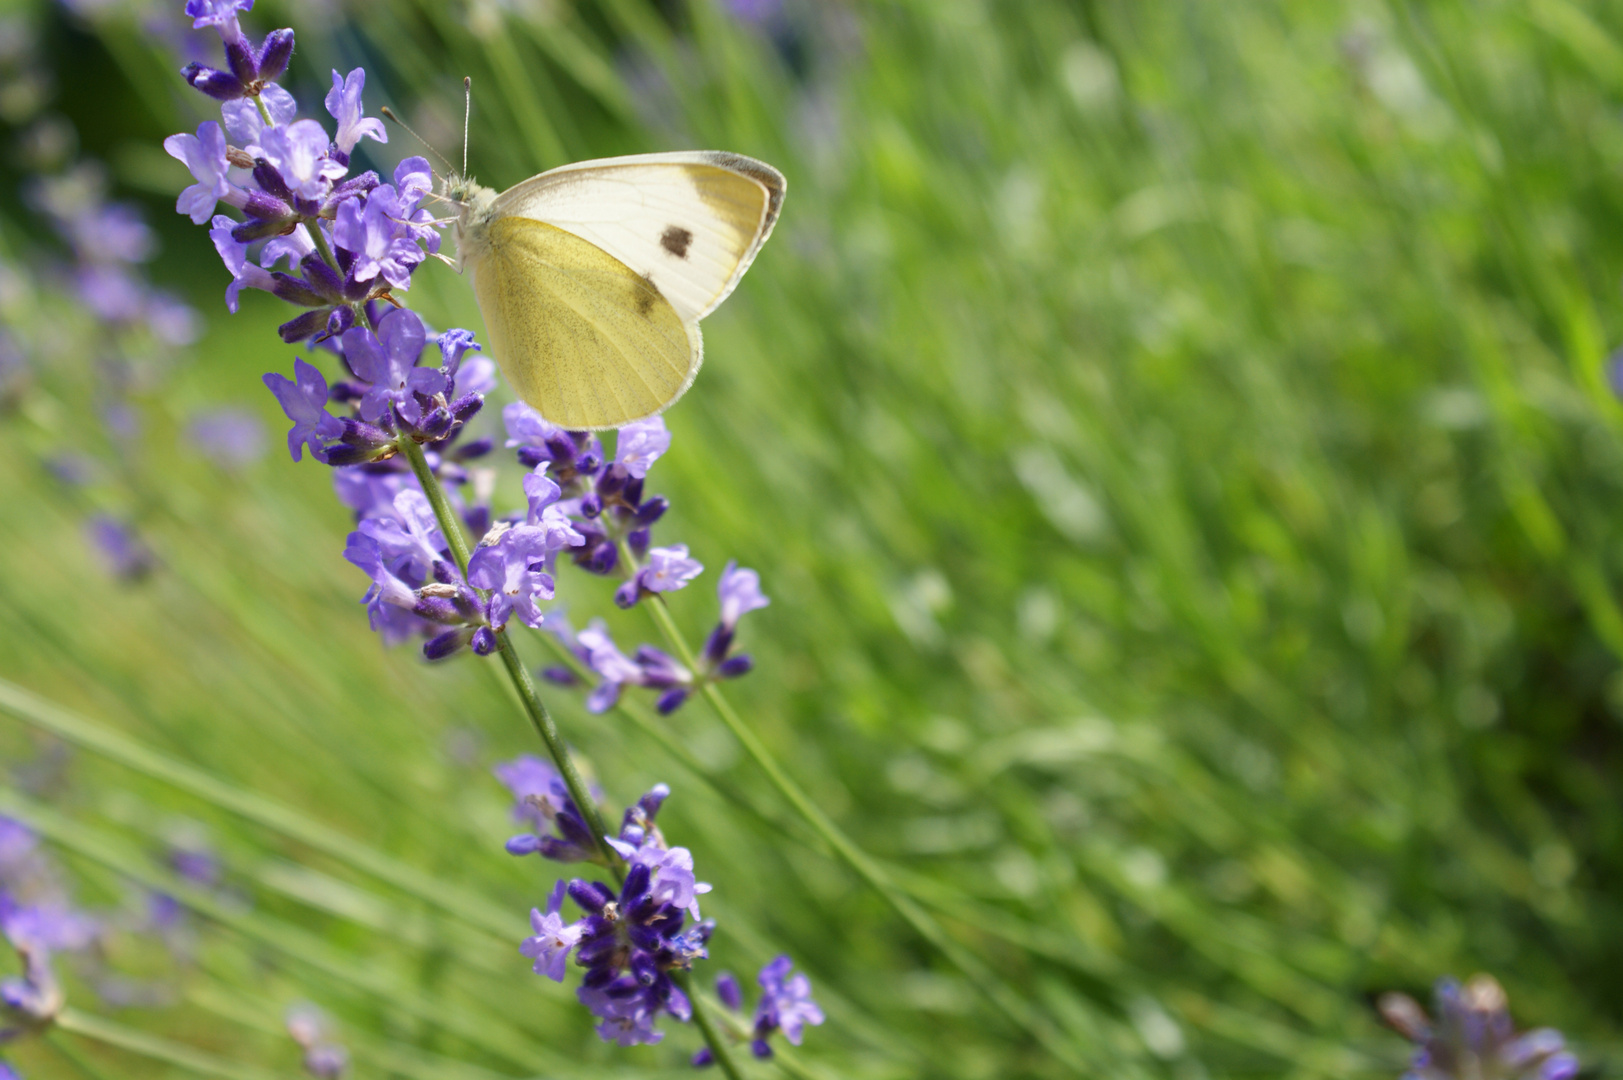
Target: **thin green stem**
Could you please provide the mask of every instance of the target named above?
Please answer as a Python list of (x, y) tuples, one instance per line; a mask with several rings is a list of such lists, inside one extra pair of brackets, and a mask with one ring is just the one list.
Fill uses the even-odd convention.
[[(1000, 1011), (1039, 1042), (1049, 1053), (1075, 1068), (1083, 1067), (1077, 1054), (1045, 1020), (1031, 1014), (1026, 1002), (985, 964), (947, 935), (940, 924), (892, 881), (887, 873), (846, 835), (785, 771), (753, 729), (745, 723), (715, 683), (705, 682), (702, 692), (713, 709), (786, 801), (850, 868), (890, 903), (900, 916), (964, 975)], [(674, 621), (663, 596), (655, 595), (647, 605), (662, 634), (681, 662), (691, 670), (699, 670), (698, 660)], [(636, 565), (628, 546), (621, 544), (622, 558)]]
[[(526, 714), (559, 770), (569, 792), (593, 834), (600, 855), (618, 879), (623, 877), (618, 857), (607, 845), (605, 828), (598, 808), (559, 734), (551, 715), (504, 629), (495, 633), (500, 655)], [(410, 464), (433, 510), (459, 570), (466, 579), (471, 555), (459, 518), (429, 466), (422, 447), (408, 435), (399, 439), (400, 452)]]
[(741, 1075), (731, 1053), (727, 1040), (714, 1024), (708, 1012), (708, 1007), (692, 989), (691, 973), (684, 971), (674, 971), (670, 973), (690, 1002), (693, 1022), (699, 1029), (706, 1043), (710, 1048), (716, 1063), (729, 1080), (741, 1080)]
[[(552, 717), (505, 629), (495, 632), (498, 651), (513, 686), (528, 717), (558, 769), (570, 795), (592, 833), (603, 862), (617, 882), (623, 883), (625, 874), (620, 857), (607, 845), (607, 832), (598, 807), (575, 766)], [(460, 520), (428, 463), (422, 447), (407, 435), (399, 439), (400, 452), (408, 461), (431, 506), (460, 571), (467, 576), (470, 553)], [(692, 1002), (693, 1019), (727, 1080), (743, 1080), (726, 1041), (711, 1023), (703, 1006), (689, 990), (688, 973), (674, 970), (671, 974)]]

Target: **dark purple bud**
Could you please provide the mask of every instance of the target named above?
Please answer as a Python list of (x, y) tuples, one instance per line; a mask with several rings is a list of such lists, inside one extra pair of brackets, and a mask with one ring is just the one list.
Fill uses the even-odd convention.
[(246, 94), (246, 86), (231, 73), (212, 68), (193, 62), (185, 66), (181, 72), (188, 84), (217, 100), (227, 101), (243, 98)]
[(347, 169), (350, 163), (350, 155), (342, 150), (335, 143), (328, 146), (327, 157), (339, 163)]
[(614, 594), (614, 601), (621, 609), (629, 609), (635, 605), (641, 597), (641, 585), (636, 576), (621, 585)]
[(546, 681), (555, 685), (566, 687), (573, 687), (579, 685), (580, 681), (577, 675), (570, 669), (558, 666), (550, 666), (540, 670), (537, 674)]
[(709, 1047), (702, 1047), (693, 1054), (690, 1062), (693, 1068), (704, 1068), (713, 1064), (714, 1060), (713, 1054)]
[(713, 630), (707, 639), (703, 650), (703, 654), (706, 660), (713, 665), (722, 662), (726, 657), (732, 646), (734, 639), (734, 630), (723, 623), (719, 623)]
[(344, 287), (343, 279), (332, 269), (318, 253), (312, 252), (303, 257), (300, 262), (300, 269), (311, 288), (325, 296), (329, 303), (341, 301)]
[(770, 1059), (773, 1055), (773, 1051), (766, 1039), (762, 1038), (754, 1040), (751, 1044), (751, 1051), (757, 1058), (764, 1059)]
[(442, 439), (449, 434), (455, 422), (449, 411), (443, 408), (436, 408), (426, 414), (416, 430), (427, 440), (433, 442)]
[(285, 301), (304, 307), (323, 308), (330, 306), (330, 301), (314, 291), (302, 280), (279, 271), (272, 272), (273, 284), (272, 293)]
[(668, 501), (662, 496), (655, 496), (637, 506), (636, 519), (642, 526), (650, 526), (659, 520), (668, 508)]
[(227, 41), (224, 47), (228, 65), (232, 73), (246, 88), (259, 79), (257, 58), (246, 38), (239, 38), (233, 41)]
[(640, 558), (646, 555), (651, 539), (651, 534), (648, 528), (643, 527), (632, 530), (627, 536), (628, 545), (636, 556)]
[(724, 1006), (733, 1011), (739, 1011), (742, 1007), (742, 993), (740, 985), (734, 976), (728, 972), (723, 972), (717, 976), (715, 985), (717, 996)]
[(595, 518), (601, 514), (603, 507), (603, 501), (600, 495), (594, 491), (584, 496), (581, 501), (581, 513), (588, 518)]
[[(346, 305), (335, 307), (329, 316), (325, 330), (325, 337), (337, 337), (354, 325), (354, 311)], [(364, 391), (357, 396), (364, 396)]]
[(670, 796), (670, 788), (665, 783), (658, 783), (638, 800), (637, 806), (641, 810), (645, 820), (652, 821), (657, 815), (663, 803)]
[(594, 473), (602, 463), (597, 453), (589, 451), (579, 455), (575, 465), (578, 472), (586, 474)]
[(442, 625), (461, 626), (464, 621), (453, 598), (440, 595), (427, 595), (419, 597), (412, 609), (415, 615)]
[[(603, 990), (618, 979), (617, 969), (613, 967), (591, 967), (583, 977), (582, 985), (588, 989)], [(577, 951), (577, 963), (587, 963), (580, 959), (580, 955)], [(612, 956), (611, 952), (598, 959), (606, 959)]]
[(491, 509), (487, 506), (474, 506), (464, 510), (463, 519), (472, 535), (477, 538), (482, 538), (490, 529), (492, 522)]
[(579, 845), (562, 841), (555, 837), (549, 835), (541, 837), (540, 855), (546, 859), (566, 863), (583, 861), (590, 857), (590, 853)]
[[(376, 171), (369, 171), (354, 177), (350, 178), (336, 185), (323, 203), (320, 209), (320, 216), (330, 218), (335, 215), (337, 206), (342, 202), (368, 194), (381, 183)], [(335, 148), (329, 151), (329, 156), (338, 161), (343, 156)], [(344, 165), (348, 164), (347, 160), (343, 160)]]
[(618, 564), (618, 552), (616, 546), (611, 543), (603, 542), (595, 546), (590, 555), (582, 565), (589, 572), (607, 576)]
[(370, 447), (375, 448), (394, 444), (395, 438), (378, 427), (360, 420), (346, 417), (340, 420), (344, 430), (340, 437), (341, 441), (349, 445)]
[(257, 58), (258, 75), (261, 80), (274, 81), (284, 73), (294, 49), (294, 31), (290, 29), (278, 29), (270, 32), (266, 37)]
[(605, 497), (611, 496), (620, 492), (626, 485), (629, 475), (622, 466), (616, 465), (610, 468), (597, 480), (596, 487), (598, 493)]
[(747, 654), (742, 654), (728, 658), (716, 670), (717, 678), (730, 679), (739, 677), (751, 671), (753, 667), (752, 658)]
[(651, 872), (647, 866), (641, 863), (634, 863), (627, 874), (621, 890), (621, 896), (624, 904), (628, 905), (643, 897), (647, 892), (651, 883)]
[(324, 309), (308, 311), (278, 327), (278, 333), (285, 343), (294, 344), (308, 339), (321, 331), (328, 320), (328, 311)]
[(230, 234), (235, 241), (246, 244), (284, 234), (291, 228), (293, 221), (291, 217), (275, 219), (251, 219), (233, 228)]
[(494, 631), (489, 627), (480, 627), (474, 632), (471, 643), (473, 650), (478, 656), (489, 656), (497, 650), (498, 644)]
[[(465, 423), (482, 409), (484, 402), (484, 396), (476, 392), (470, 392), (455, 400), (450, 406), (451, 413), (459, 423)], [(487, 451), (492, 444), (491, 440), (485, 440)]]
[(516, 856), (523, 856), (538, 853), (541, 849), (540, 837), (533, 834), (523, 834), (513, 837), (506, 842), (505, 849), (509, 854)]
[(678, 687), (667, 691), (656, 700), (656, 710), (662, 715), (669, 715), (686, 702), (690, 692), (685, 688)]
[(656, 960), (650, 953), (640, 950), (635, 950), (632, 955), (630, 964), (631, 972), (638, 982), (645, 986), (652, 986), (660, 973)]
[[(460, 445), (455, 452), (456, 459), (466, 461), (483, 457), (491, 451), (494, 445), (493, 439), (486, 437), (474, 439)], [(457, 416), (458, 420), (465, 422), (465, 417)], [(456, 411), (453, 406), (454, 416)]]
[(545, 450), (549, 456), (547, 459), (564, 466), (575, 461), (577, 451), (575, 443), (568, 434), (560, 431), (549, 431), (544, 438)]
[(544, 462), (551, 460), (543, 449), (530, 446), (520, 446), (517, 451), (517, 461), (527, 469), (533, 469)]
[(460, 628), (446, 631), (432, 638), (424, 644), (423, 651), (425, 658), (432, 661), (444, 659), (454, 654), (467, 645), (472, 635), (468, 628)]
[(458, 580), (456, 571), (449, 563), (442, 559), (436, 559), (432, 565), (431, 572), (435, 580), (442, 584), (455, 584)]
[(606, 905), (613, 900), (613, 896), (606, 887), (599, 883), (586, 881), (578, 878), (570, 881), (566, 888), (568, 894), (582, 910), (592, 914), (601, 915)]
[(392, 453), (362, 447), (350, 446), (340, 443), (331, 443), (323, 447), (325, 463), (333, 467), (344, 467), (369, 463), (392, 455)]
[(644, 483), (642, 478), (631, 478), (626, 484), (622, 493), (622, 500), (632, 506), (637, 506), (641, 501)]
[(284, 227), (292, 226), (293, 210), (289, 202), (275, 195), (259, 190), (249, 191), (243, 210), (248, 216), (259, 221), (274, 222)]
[(253, 170), (253, 178), (262, 190), (289, 206), (295, 202), (295, 196), (275, 166), (265, 159), (258, 159)]

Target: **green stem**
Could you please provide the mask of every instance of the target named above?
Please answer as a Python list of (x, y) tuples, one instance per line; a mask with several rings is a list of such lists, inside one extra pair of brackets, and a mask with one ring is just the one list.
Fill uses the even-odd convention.
[[(582, 814), (607, 867), (618, 883), (623, 883), (625, 874), (620, 857), (607, 846), (607, 832), (598, 808), (575, 765), (540, 694), (505, 630), (495, 631), (499, 654), (527, 715), (560, 772), (571, 797)], [(408, 435), (399, 439), (400, 452), (409, 462), (431, 506), (460, 571), (466, 580), (470, 553), (460, 521), (428, 463), (422, 447)], [(694, 994), (688, 992), (689, 980), (686, 972), (671, 972), (693, 1005), (693, 1018), (723, 1073), (731, 1080), (743, 1080), (725, 1040), (714, 1027)]]
[[(893, 882), (887, 873), (846, 835), (785, 771), (756, 733), (742, 719), (714, 682), (705, 682), (702, 692), (711, 706), (784, 799), (852, 870), (881, 895), (916, 932), (933, 946), (1016, 1025), (1032, 1036), (1051, 1054), (1075, 1068), (1083, 1067), (1079, 1056), (1046, 1021), (1032, 1015), (1025, 1002), (985, 964), (947, 935), (939, 923)], [(664, 637), (684, 665), (696, 672), (700, 669), (696, 657), (676, 625), (663, 596), (654, 595), (647, 605)], [(627, 545), (621, 544), (621, 557), (634, 567), (636, 563)]]
[(710, 1048), (716, 1063), (729, 1080), (741, 1080), (741, 1076), (726, 1039), (713, 1023), (708, 1012), (708, 1007), (693, 990), (690, 973), (686, 971), (672, 971), (671, 976), (688, 998), (691, 1008), (693, 1022), (699, 1029), (706, 1043)]
[[(618, 857), (607, 845), (605, 828), (599, 810), (559, 734), (552, 718), (505, 630), (495, 632), (501, 658), (528, 717), (560, 772), (571, 797), (581, 812), (594, 837), (600, 856), (618, 879), (623, 879)], [(410, 435), (399, 438), (400, 451), (410, 464), (432, 508), (459, 570), (466, 580), (471, 555), (459, 518), (429, 466), (422, 448)]]

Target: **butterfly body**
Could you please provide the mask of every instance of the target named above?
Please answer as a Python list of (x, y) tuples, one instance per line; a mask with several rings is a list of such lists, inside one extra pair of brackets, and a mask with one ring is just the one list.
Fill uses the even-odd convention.
[(538, 175), (500, 194), (460, 177), (448, 180), (445, 195), (462, 206), (456, 228), (458, 267), (469, 270), (495, 358), (519, 396), (551, 422), (572, 430), (614, 427), (661, 412), (690, 386), (704, 357), (698, 323), (730, 293), (772, 231), (786, 186), (778, 170), (754, 159), (718, 152), (682, 152), (584, 161)]

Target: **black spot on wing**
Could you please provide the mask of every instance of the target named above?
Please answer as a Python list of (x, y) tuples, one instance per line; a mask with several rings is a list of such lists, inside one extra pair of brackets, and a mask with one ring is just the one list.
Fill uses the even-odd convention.
[(693, 234), (688, 230), (675, 225), (669, 225), (661, 236), (661, 246), (670, 254), (679, 258), (686, 258), (688, 249), (693, 239)]

